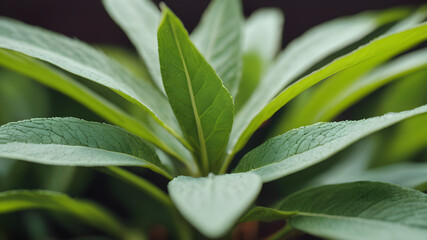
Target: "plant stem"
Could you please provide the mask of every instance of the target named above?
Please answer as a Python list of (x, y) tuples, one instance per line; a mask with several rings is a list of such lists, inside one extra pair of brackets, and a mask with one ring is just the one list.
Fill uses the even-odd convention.
[(192, 235), (191, 228), (185, 220), (181, 216), (175, 207), (169, 196), (162, 191), (158, 187), (144, 179), (134, 174), (119, 167), (111, 166), (100, 169), (101, 171), (129, 183), (138, 188), (160, 202), (165, 205), (165, 207), (169, 209), (172, 216), (172, 220), (175, 224), (175, 228), (177, 232), (181, 239), (193, 239)]
[(225, 174), (227, 171), (228, 167), (232, 160), (234, 156), (234, 154), (227, 154), (227, 155), (219, 171), (219, 174)]
[(173, 204), (168, 195), (161, 190), (156, 186), (148, 181), (134, 174), (119, 167), (109, 166), (100, 170), (106, 173), (122, 180), (133, 185), (149, 195), (163, 204), (169, 207), (173, 207)]
[(294, 228), (287, 222), (284, 228), (283, 228), (266, 239), (269, 240), (276, 240), (283, 239), (281, 240), (288, 239), (289, 239), (290, 235), (291, 237), (293, 232), (294, 232)]

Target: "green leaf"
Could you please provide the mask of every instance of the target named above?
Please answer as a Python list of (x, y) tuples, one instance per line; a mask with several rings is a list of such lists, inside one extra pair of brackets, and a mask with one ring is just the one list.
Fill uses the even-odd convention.
[(65, 74), (37, 60), (9, 50), (0, 49), (0, 65), (30, 77), (35, 80), (43, 84), (67, 95), (84, 105), (102, 117), (134, 134), (138, 135), (154, 144), (165, 151), (176, 157), (185, 163), (188, 163), (191, 156), (187, 150), (174, 138), (166, 131), (152, 120), (148, 119), (143, 122), (132, 117), (96, 93)]
[[(415, 53), (400, 58), (379, 68), (378, 66), (393, 57), (392, 55), (387, 55), (368, 60), (350, 68), (337, 73), (330, 77), (322, 84), (318, 87), (314, 89), (309, 98), (299, 99), (298, 106), (304, 106), (303, 108), (295, 106), (287, 115), (286, 120), (282, 121), (282, 126), (277, 126), (275, 131), (277, 135), (294, 128), (315, 123), (321, 121), (329, 121), (335, 117), (342, 111), (363, 97), (400, 76), (415, 70), (425, 64), (426, 60), (422, 57), (424, 51), (420, 51), (419, 55)], [(396, 33), (413, 27), (422, 22), (427, 15), (426, 9), (421, 8), (409, 17), (401, 21), (386, 32), (386, 34)]]
[(240, 222), (260, 221), (265, 222), (269, 222), (286, 219), (292, 216), (297, 214), (297, 212), (287, 212), (279, 210), (272, 208), (256, 206), (257, 207), (254, 207), (245, 214), (240, 220)]
[(163, 168), (155, 151), (140, 138), (127, 132), (121, 128), (110, 125), (86, 121), (73, 118), (51, 118), (49, 119), (35, 119), (6, 124), (0, 127), (0, 157), (5, 158), (27, 161), (50, 165), (73, 166), (141, 166), (149, 168), (169, 178), (170, 177)]
[(235, 98), (235, 104), (236, 112), (245, 104), (258, 84), (261, 78), (268, 69), (279, 50), (282, 42), (282, 33), (284, 17), (281, 11), (277, 9), (261, 9), (254, 12), (245, 23), (243, 38), (243, 63), (242, 78), (239, 87), (238, 93)]
[(258, 147), (246, 154), (241, 160), (233, 172), (253, 172), (259, 175), (266, 182), (280, 178), (313, 165), (322, 161), (351, 144), (366, 136), (389, 126), (411, 117), (422, 114), (427, 112), (427, 104), (412, 110), (396, 113), (390, 113), (382, 116), (356, 121), (349, 121), (320, 123), (292, 130), (282, 135), (270, 139)]
[(366, 170), (365, 171), (355, 172), (339, 179), (333, 183), (338, 183), (360, 181), (378, 181), (396, 184), (405, 187), (412, 188), (416, 188), (419, 190), (425, 190), (425, 183), (427, 183), (427, 163), (398, 163), (390, 165)]
[(390, 82), (427, 66), (427, 48), (404, 55), (373, 70), (367, 74), (348, 83), (349, 84), (341, 83), (348, 81), (353, 76), (357, 76), (358, 72), (362, 72), (359, 66), (348, 69), (332, 77), (314, 93), (301, 111), (297, 116), (299, 124), (303, 121), (303, 125), (306, 125), (321, 121), (329, 121), (335, 117), (350, 106), (359, 101), (371, 93)]
[(22, 120), (34, 116), (43, 116), (49, 114), (50, 108), (49, 99), (47, 89), (40, 85), (31, 81), (31, 79), (0, 67), (0, 125), (8, 122)]
[(122, 237), (125, 232), (125, 230), (121, 224), (117, 221), (107, 212), (99, 206), (87, 201), (73, 199), (64, 194), (51, 191), (44, 191), (40, 190), (36, 191), (20, 190), (13, 190), (13, 191), (0, 192), (0, 214), (3, 214), (18, 211), (33, 209), (46, 209), (72, 216), (88, 225), (98, 229), (99, 230), (112, 234), (118, 237)]
[(103, 51), (106, 55), (122, 65), (131, 71), (135, 76), (139, 77), (139, 80), (148, 82), (152, 81), (149, 73), (147, 67), (137, 53), (131, 49), (126, 47), (114, 45), (106, 44), (98, 44), (95, 46)]
[(236, 96), (241, 77), (242, 57), (242, 36), (243, 18), (240, 0), (213, 0), (203, 15), (200, 23), (193, 32), (191, 37), (195, 45), (215, 70), (232, 96)]
[(245, 24), (243, 43), (243, 50), (245, 54), (252, 53), (256, 53), (262, 59), (267, 67), (276, 56), (281, 47), (282, 41), (282, 31), (284, 23), (284, 18), (283, 13), (278, 9), (272, 8), (258, 9), (248, 18)]
[(55, 33), (10, 19), (1, 17), (0, 20), (0, 48), (3, 48), (23, 53), (23, 54), (46, 61), (70, 72), (110, 88), (125, 98), (141, 107), (146, 111), (160, 124), (177, 137), (179, 137), (179, 131), (176, 121), (164, 95), (160, 91), (150, 84), (139, 80), (128, 71), (117, 63), (103, 54), (103, 53), (92, 48), (88, 45), (74, 39), (70, 39)]
[(157, 49), (158, 49), (157, 40), (157, 30), (160, 19), (160, 12), (156, 6), (151, 1), (145, 0), (125, 0), (121, 1), (109, 0), (103, 0), (104, 7), (117, 24), (122, 28), (138, 51), (149, 71), (154, 81), (158, 88), (163, 90), (163, 86), (160, 71), (159, 59)]
[(365, 239), (369, 240), (412, 239), (424, 239), (427, 234), (427, 210), (427, 195), (421, 192), (389, 184), (372, 182), (358, 182), (352, 183), (325, 186), (304, 190), (291, 195), (276, 208), (286, 212), (297, 212), (296, 216), (291, 217), (289, 223), (295, 228), (314, 235), (327, 238), (348, 240)]
[(191, 42), (185, 29), (177, 17), (169, 10), (165, 8), (160, 26), (158, 32), (159, 53), (161, 66), (161, 71), (166, 92), (169, 98), (169, 101), (186, 138), (194, 147), (201, 163), (199, 163), (206, 175), (208, 167), (216, 165), (220, 157), (224, 154), (224, 150), (227, 144), (232, 125), (233, 117), (233, 104), (231, 96), (218, 77), (214, 70), (206, 61)]
[(188, 221), (202, 233), (208, 237), (215, 238), (223, 236), (233, 227), (233, 225), (249, 206), (253, 203), (261, 189), (262, 183), (260, 179), (257, 175), (248, 173), (238, 174), (216, 175), (211, 174), (207, 177), (199, 178), (180, 176), (171, 181), (168, 185), (169, 194), (180, 212)]
[[(241, 149), (258, 127), (283, 106), (299, 94), (310, 87), (336, 73), (368, 60), (386, 56), (392, 56), (406, 50), (411, 47), (427, 39), (427, 25), (425, 23), (411, 29), (401, 32), (381, 37), (354, 51), (336, 60), (324, 67), (302, 78), (298, 81), (288, 87), (284, 90), (276, 97), (272, 101), (265, 105), (265, 100), (258, 99), (255, 103), (259, 106), (248, 104), (236, 117), (235, 123), (230, 137), (230, 141), (228, 149), (229, 155), (231, 156)], [(265, 77), (275, 76), (273, 67), (272, 73)], [(275, 86), (276, 84), (270, 83), (268, 87)], [(285, 75), (289, 74), (292, 72), (286, 71)], [(261, 92), (264, 87), (259, 87)], [(250, 101), (256, 98), (254, 96)], [(265, 83), (270, 81), (262, 81)]]

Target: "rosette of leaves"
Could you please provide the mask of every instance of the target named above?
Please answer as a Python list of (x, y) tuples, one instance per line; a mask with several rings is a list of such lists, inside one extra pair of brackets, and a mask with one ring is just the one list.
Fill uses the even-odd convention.
[[(427, 66), (426, 50), (420, 49), (395, 58), (427, 40), (426, 9), (397, 8), (388, 10), (367, 12), (326, 22), (308, 31), (279, 52), (283, 19), (281, 12), (275, 9), (260, 9), (245, 21), (239, 0), (213, 0), (195, 30), (189, 35), (179, 18), (164, 5), (159, 8), (147, 0), (103, 0), (106, 10), (128, 36), (141, 58), (147, 74), (137, 74), (121, 62), (114, 60), (101, 51), (79, 41), (7, 18), (0, 18), (0, 65), (29, 77), (78, 101), (112, 124), (96, 123), (74, 118), (41, 118), (9, 123), (0, 127), (0, 157), (49, 165), (95, 167), (144, 191), (174, 214), (179, 239), (189, 239), (195, 236), (217, 238), (228, 235), (238, 222), (288, 219), (287, 227), (276, 236), (282, 236), (297, 230), (322, 237), (344, 239), (424, 239), (427, 234), (427, 197), (424, 193), (384, 182), (356, 182), (305, 189), (289, 196), (273, 207), (256, 207), (248, 211), (257, 198), (264, 183), (279, 179), (323, 161), (362, 138), (399, 122), (427, 112), (427, 105), (361, 120), (315, 123), (330, 120), (354, 103), (386, 83)], [(0, 193), (0, 213), (36, 208), (43, 208), (71, 215), (118, 238), (128, 237), (126, 224), (95, 204), (73, 199), (56, 192), (16, 190)], [(280, 109), (303, 92), (307, 93), (302, 104), (297, 104), (296, 114), (282, 120), (284, 124), (280, 133), (247, 153), (240, 159), (235, 157), (259, 127)], [(142, 177), (122, 168), (124, 166), (147, 168), (169, 179), (168, 194)], [(76, 75), (106, 88), (123, 98), (132, 109), (115, 104), (87, 86), (85, 81), (76, 81)], [(193, 234), (181, 217), (203, 235)], [(304, 91), (323, 81), (324, 85), (314, 91)], [(235, 168), (229, 169), (232, 162), (236, 164)]]

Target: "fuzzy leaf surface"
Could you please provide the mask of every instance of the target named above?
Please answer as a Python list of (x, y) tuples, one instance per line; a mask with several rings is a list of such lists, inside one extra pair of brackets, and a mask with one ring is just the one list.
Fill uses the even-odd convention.
[(236, 96), (241, 77), (242, 63), (242, 40), (243, 18), (241, 4), (239, 0), (213, 0), (203, 15), (200, 23), (193, 32), (191, 37), (195, 45), (215, 70), (232, 96)]

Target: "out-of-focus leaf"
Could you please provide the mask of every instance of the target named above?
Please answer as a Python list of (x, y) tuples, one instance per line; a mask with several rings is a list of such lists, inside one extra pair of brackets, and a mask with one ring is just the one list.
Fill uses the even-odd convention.
[(0, 157), (33, 162), (50, 165), (73, 166), (141, 166), (149, 168), (165, 176), (171, 178), (163, 168), (154, 150), (149, 146), (140, 138), (127, 132), (120, 128), (110, 125), (91, 122), (73, 118), (51, 118), (49, 119), (35, 119), (6, 124), (0, 127)]
[(141, 81), (150, 81), (150, 74), (147, 68), (135, 52), (130, 49), (118, 46), (112, 45), (106, 45), (102, 44), (96, 46), (101, 49), (104, 53), (117, 62), (128, 69), (134, 74), (139, 77)]
[[(357, 76), (359, 72), (365, 72), (358, 67), (354, 69), (349, 69), (343, 74), (338, 74), (332, 78), (336, 81), (331, 85), (329, 81), (313, 94), (309, 101), (306, 103), (300, 113), (296, 116), (298, 123), (292, 127), (311, 124), (321, 121), (330, 121), (340, 113), (353, 104), (383, 86), (394, 80), (423, 68), (427, 67), (427, 48), (407, 54), (381, 66), (376, 68), (369, 73), (359, 78), (355, 78), (352, 84), (344, 83), (344, 87), (339, 81), (344, 82), (351, 77), (347, 78), (347, 76)], [(290, 119), (288, 124), (292, 124), (292, 119)]]
[[(393, 57), (392, 55), (387, 55), (370, 59), (350, 68), (337, 73), (330, 77), (323, 83), (312, 91), (309, 98), (297, 99), (297, 106), (293, 107), (286, 115), (286, 120), (279, 120), (279, 124), (274, 127), (273, 135), (278, 135), (294, 128), (315, 123), (321, 121), (330, 121), (349, 106), (380, 87), (401, 76), (409, 73), (425, 65), (427, 61), (424, 56), (427, 50), (421, 50), (416, 53), (413, 53), (395, 60), (378, 68), (378, 66)], [(409, 17), (401, 21), (386, 32), (385, 34), (397, 33), (415, 26), (424, 20), (427, 16), (427, 8), (421, 8)]]
[(257, 174), (266, 182), (280, 178), (313, 165), (322, 161), (351, 144), (364, 137), (401, 121), (427, 112), (427, 104), (412, 110), (396, 113), (390, 113), (382, 116), (356, 121), (346, 121), (338, 122), (320, 123), (292, 130), (282, 135), (270, 139), (258, 147), (246, 154), (241, 160), (233, 172), (253, 172)]
[(235, 98), (236, 112), (244, 105), (258, 84), (263, 75), (267, 71), (276, 55), (281, 47), (282, 33), (284, 17), (281, 11), (277, 9), (261, 9), (254, 12), (245, 23), (243, 35), (243, 63), (242, 78), (239, 87), (238, 93)]
[(73, 199), (61, 193), (50, 191), (40, 191), (15, 190), (13, 191), (0, 192), (0, 214), (3, 214), (18, 211), (33, 209), (45, 209), (66, 214), (72, 216), (88, 225), (118, 237), (123, 237), (124, 232), (125, 230), (121, 224), (102, 208), (90, 202)]
[(227, 89), (228, 89), (232, 96), (236, 96), (240, 82), (242, 66), (242, 38), (243, 18), (240, 0), (213, 0), (203, 15), (201, 21), (192, 34), (191, 38), (198, 49), (212, 66), (221, 79)]
[(233, 117), (233, 104), (231, 96), (218, 77), (214, 70), (206, 61), (191, 42), (185, 29), (181, 22), (170, 10), (165, 7), (163, 17), (158, 31), (159, 53), (161, 67), (161, 71), (166, 92), (169, 98), (169, 101), (186, 138), (194, 147), (202, 170), (207, 174), (208, 167), (217, 165), (220, 157), (224, 155), (224, 150), (227, 144), (232, 125)]
[(157, 49), (158, 49), (157, 40), (157, 30), (160, 19), (160, 12), (156, 6), (149, 0), (123, 0), (119, 1), (113, 0), (103, 0), (104, 6), (110, 15), (123, 30), (132, 42), (148, 69), (152, 78), (159, 89), (163, 90), (163, 86), (160, 71), (159, 59)]
[[(385, 143), (383, 147), (385, 151), (379, 155), (377, 163), (381, 164), (385, 163), (389, 163), (407, 160), (415, 154), (427, 146), (427, 129), (425, 126), (427, 122), (427, 116), (419, 116), (399, 125), (384, 139)], [(426, 93), (427, 85), (427, 68), (408, 76), (397, 82), (387, 90), (383, 97), (384, 97), (380, 107), (380, 112), (389, 111), (397, 111), (409, 109), (414, 106), (427, 103), (427, 97)]]
[(290, 218), (289, 223), (295, 228), (314, 235), (327, 238), (348, 240), (365, 239), (369, 240), (410, 239), (424, 239), (427, 234), (427, 197), (424, 193), (390, 184), (373, 182), (358, 182), (335, 185), (330, 185), (304, 190), (291, 195), (281, 202), (277, 209), (286, 212), (298, 212)]
[(63, 93), (78, 101), (96, 113), (113, 123), (123, 128), (132, 133), (142, 137), (179, 159), (183, 162), (188, 164), (191, 155), (182, 145), (165, 130), (161, 127), (148, 116), (144, 122), (136, 120), (117, 107), (88, 88), (61, 72), (54, 69), (39, 61), (18, 53), (2, 49), (0, 49), (0, 64), (10, 69), (30, 77), (45, 85)]

